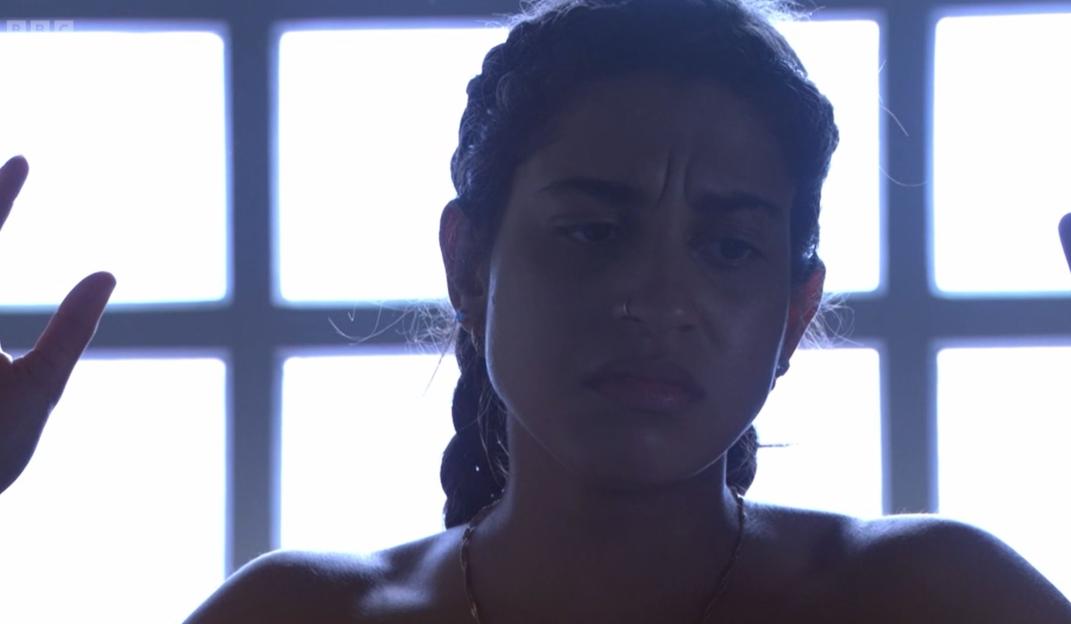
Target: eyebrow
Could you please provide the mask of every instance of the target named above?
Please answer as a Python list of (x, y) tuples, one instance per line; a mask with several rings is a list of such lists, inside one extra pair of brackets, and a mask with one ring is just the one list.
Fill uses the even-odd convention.
[[(630, 185), (614, 181), (583, 177), (571, 177), (557, 180), (539, 189), (537, 193), (561, 194), (578, 193), (602, 200), (618, 203), (637, 204), (644, 198), (643, 192)], [(781, 218), (784, 212), (780, 206), (760, 196), (745, 191), (709, 192), (702, 194), (694, 205), (696, 211), (702, 213), (715, 213), (747, 209), (760, 209), (773, 218)]]

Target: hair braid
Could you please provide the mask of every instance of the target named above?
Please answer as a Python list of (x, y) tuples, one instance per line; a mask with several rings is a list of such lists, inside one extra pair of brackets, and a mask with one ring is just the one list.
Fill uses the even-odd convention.
[[(466, 522), (481, 508), (500, 496), (505, 484), (505, 476), (508, 472), (508, 457), (502, 437), (505, 427), (505, 411), (490, 384), (485, 361), (468, 331), (460, 327), (455, 346), (461, 374), (454, 392), (452, 407), (455, 434), (444, 451), (439, 480), (447, 497), (443, 513), (447, 528)], [(489, 448), (488, 439), (494, 437), (494, 444)]]

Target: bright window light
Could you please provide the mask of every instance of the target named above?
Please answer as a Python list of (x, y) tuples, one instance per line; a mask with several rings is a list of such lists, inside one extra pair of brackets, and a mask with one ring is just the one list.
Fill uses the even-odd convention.
[[(447, 291), (438, 241), (439, 215), (444, 205), (455, 196), (448, 165), (457, 143), (458, 124), (466, 103), (465, 86), (479, 72), (484, 54), (508, 35), (504, 28), (392, 28), (288, 31), (280, 39), (278, 137), (279, 178), (278, 236), (280, 293), (287, 302), (318, 302), (446, 299)], [(872, 290), (878, 286), (880, 251), (878, 175), (878, 26), (868, 21), (793, 23), (784, 28), (821, 88), (825, 89), (836, 107), (843, 138), (825, 191), (822, 253), (829, 266), (828, 291)]]
[(117, 623), (180, 622), (223, 582), (225, 570), (225, 365), (218, 359), (101, 359), (87, 356), (75, 368), (62, 399), (50, 417), (34, 457), (18, 481), (0, 496), (0, 587), (5, 588), (0, 605), (0, 622), (61, 622), (104, 621)]
[(879, 140), (880, 86), (880, 28), (876, 22), (867, 20), (817, 20), (808, 22), (788, 22), (779, 24), (779, 29), (795, 50), (817, 86), (832, 102), (841, 142), (834, 155), (822, 197), (820, 254), (828, 268), (825, 288), (827, 292), (874, 291), (880, 283), (883, 240), (881, 221)]
[(940, 513), (983, 528), (1005, 541), (1071, 598), (1071, 503), (1071, 456), (1067, 448), (1071, 435), (1071, 422), (1068, 418), (1068, 373), (1071, 369), (1071, 347), (979, 348), (942, 349), (938, 355), (938, 428)]
[(465, 86), (479, 71), (485, 52), (506, 38), (505, 28), (403, 28), (288, 31), (279, 42), (278, 181), (278, 260), (281, 295), (288, 302), (321, 302), (424, 299), (446, 299), (447, 289), (438, 240), (439, 215), (447, 202), (455, 197), (448, 164), (457, 145), (459, 120), (467, 102)]
[(8, 222), (0, 233), (0, 266), (20, 266), (22, 271), (0, 271), (0, 288), (6, 305), (54, 307), (80, 279), (97, 270), (110, 270), (119, 280), (111, 303), (145, 303), (220, 300), (226, 295), (228, 245), (223, 40), (214, 32), (76, 32), (0, 33), (0, 64), (4, 69), (4, 95), (0, 100), (0, 136), (3, 140), (0, 162), (20, 153), (30, 162), (30, 174)]
[(451, 411), (453, 392), (459, 377), (454, 353), (448, 352), (436, 373), (439, 356), (368, 352), (361, 356), (294, 356), (283, 363), (281, 498), (281, 548), (372, 552), (442, 531), (445, 497), (439, 478), (442, 455), (454, 432)]
[(933, 239), (936, 288), (947, 293), (1023, 293), (1068, 292), (1067, 268), (1060, 247), (1055, 226), (1069, 207), (1067, 181), (1071, 158), (1071, 81), (1065, 79), (1071, 54), (1071, 13), (958, 17), (941, 19), (937, 25), (934, 107)]
[(784, 444), (789, 446), (759, 449), (756, 479), (747, 494), (748, 498), (787, 506), (821, 510), (861, 517), (877, 517), (883, 514), (882, 485), (882, 461), (879, 353), (875, 350), (860, 348), (801, 349), (793, 355), (789, 372), (778, 380), (755, 424), (761, 444)]

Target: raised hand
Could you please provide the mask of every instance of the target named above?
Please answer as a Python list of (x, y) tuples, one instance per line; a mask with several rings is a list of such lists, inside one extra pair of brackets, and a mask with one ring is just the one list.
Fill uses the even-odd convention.
[[(6, 490), (24, 470), (35, 450), (48, 417), (60, 398), (76, 363), (95, 334), (101, 316), (115, 285), (115, 278), (108, 272), (99, 272), (88, 276), (78, 283), (65, 298), (30, 351), (15, 361), (0, 349), (0, 492)], [(24, 158), (15, 156), (0, 169), (0, 229), (6, 220), (27, 176), (28, 164)], [(0, 267), (0, 271), (18, 270), (17, 266)]]

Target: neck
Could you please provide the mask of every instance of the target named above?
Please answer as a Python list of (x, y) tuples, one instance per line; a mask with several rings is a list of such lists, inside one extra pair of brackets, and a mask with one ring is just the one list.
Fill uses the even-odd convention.
[[(679, 608), (681, 621), (698, 620), (731, 556), (740, 532), (736, 503), (726, 486), (724, 458), (693, 477), (671, 483), (627, 487), (587, 481), (567, 470), (530, 437), (514, 434), (510, 427), (511, 471), (504, 497), (480, 523), (471, 541), (469, 557), (477, 599), (491, 612), (494, 604), (509, 605), (514, 616), (522, 604), (529, 607), (529, 613), (547, 613), (563, 621), (563, 609), (574, 608), (578, 614), (621, 612), (635, 619), (644, 611), (657, 613), (662, 621), (675, 621), (668, 614)], [(563, 597), (577, 597), (573, 606), (560, 604)]]

